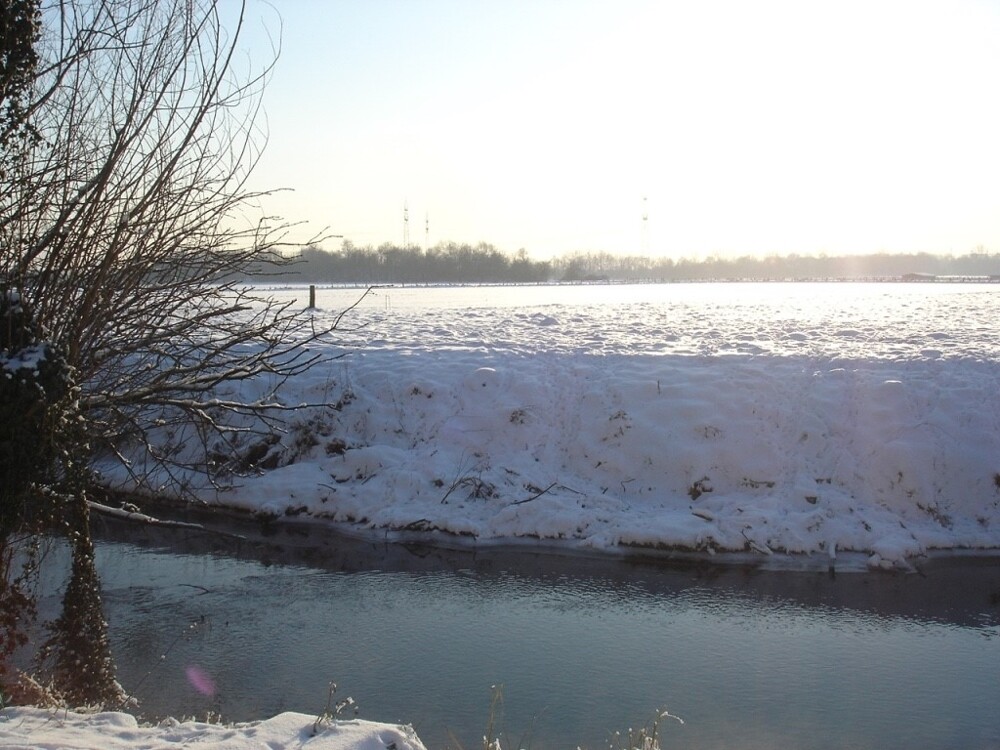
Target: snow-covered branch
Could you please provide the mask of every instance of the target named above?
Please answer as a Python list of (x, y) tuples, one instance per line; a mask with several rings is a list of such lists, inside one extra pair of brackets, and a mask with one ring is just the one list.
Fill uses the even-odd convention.
[(266, 139), (258, 123), (262, 92), (276, 60), (245, 62), (240, 52), (245, 8), (201, 0), (112, 0), (100, 3), (62, 4), (42, 12), (34, 98), (24, 104), (41, 141), (18, 141), (0, 178), (0, 285), (23, 296), (48, 339), (63, 352), (81, 390), (74, 405), (86, 425), (92, 451), (121, 456), (122, 441), (148, 445), (145, 454), (164, 465), (181, 461), (179, 453), (157, 444), (167, 424), (175, 436), (184, 423), (208, 445), (247, 430), (261, 434), (274, 432), (288, 408), (277, 392), (287, 379), (321, 363), (324, 357), (311, 345), (330, 336), (332, 328), (314, 330), (309, 316), (246, 285), (254, 273), (280, 271), (294, 263), (282, 254), (290, 224), (279, 218), (255, 215), (263, 193), (247, 186)]

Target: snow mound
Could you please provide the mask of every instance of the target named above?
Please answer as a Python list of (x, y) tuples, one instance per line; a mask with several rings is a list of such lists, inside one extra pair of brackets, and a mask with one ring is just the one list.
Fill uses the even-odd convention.
[(84, 714), (69, 711), (21, 707), (0, 710), (0, 746), (14, 750), (131, 750), (135, 748), (200, 747), (216, 750), (354, 750), (423, 750), (424, 746), (411, 728), (359, 720), (335, 721), (316, 726), (316, 717), (288, 711), (267, 720), (242, 724), (221, 725), (190, 721), (167, 720), (156, 726), (141, 726), (133, 715), (119, 712)]
[(994, 293), (917, 295), (909, 289), (836, 285), (839, 295), (823, 300), (824, 286), (771, 285), (756, 296), (734, 284), (723, 291), (744, 296), (733, 303), (710, 297), (713, 285), (695, 285), (667, 303), (652, 304), (648, 287), (629, 288), (629, 304), (414, 308), (359, 308), (360, 325), (339, 337), (330, 354), (346, 355), (287, 384), (286, 403), (324, 403), (298, 411), (287, 433), (274, 436), (275, 469), (240, 478), (231, 489), (202, 491), (203, 501), (281, 516), (446, 534), (470, 540), (536, 539), (595, 551), (641, 550), (810, 554), (833, 560), (841, 552), (864, 553), (880, 568), (941, 548), (1000, 549), (1000, 345), (992, 333), (967, 323), (992, 305)]

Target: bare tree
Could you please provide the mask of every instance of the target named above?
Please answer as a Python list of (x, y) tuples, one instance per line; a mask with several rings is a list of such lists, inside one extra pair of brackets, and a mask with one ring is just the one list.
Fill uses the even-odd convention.
[[(322, 335), (307, 318), (243, 285), (248, 273), (288, 263), (280, 254), (289, 225), (256, 216), (259, 197), (247, 184), (266, 137), (257, 127), (261, 96), (277, 52), (255, 71), (239, 54), (245, 7), (211, 0), (0, 0), (0, 168), (0, 366), (4, 475), (25, 451), (38, 454), (18, 437), (40, 433), (51, 450), (18, 483), (18, 498), (0, 491), (0, 636), (23, 637), (20, 615), (33, 609), (24, 576), (12, 568), (15, 542), (26, 549), (41, 529), (63, 531), (71, 544), (73, 567), (61, 617), (52, 624), (53, 639), (47, 645), (55, 677), (69, 700), (112, 702), (119, 695), (101, 610), (89, 524), (86, 465), (99, 452), (118, 457), (138, 481), (154, 473), (158, 481), (187, 482), (198, 473), (213, 482), (221, 470), (205, 456), (230, 454), (242, 435), (270, 432), (285, 409), (278, 392), (283, 382), (316, 363), (319, 355), (307, 345)], [(9, 652), (0, 649), (0, 679)], [(198, 450), (178, 451), (194, 437)]]
[[(276, 55), (255, 72), (238, 53), (245, 17), (241, 6), (227, 19), (213, 0), (80, 0), (43, 5), (34, 97), (23, 107), (39, 139), (18, 141), (15, 164), (0, 184), (0, 284), (19, 293), (47, 338), (64, 353), (81, 390), (76, 405), (97, 450), (114, 450), (140, 477), (149, 468), (191, 467), (169, 444), (196, 436), (205, 444), (223, 445), (241, 430), (257, 429), (283, 407), (276, 393), (283, 380), (314, 364), (318, 355), (304, 345), (317, 336), (308, 319), (242, 285), (248, 272), (286, 263), (280, 252), (288, 226), (279, 220), (251, 219), (260, 196), (246, 187), (265, 139), (257, 127), (261, 95)], [(250, 400), (220, 386), (253, 379), (268, 383)], [(144, 447), (146, 460), (138, 461), (124, 449), (137, 444)]]

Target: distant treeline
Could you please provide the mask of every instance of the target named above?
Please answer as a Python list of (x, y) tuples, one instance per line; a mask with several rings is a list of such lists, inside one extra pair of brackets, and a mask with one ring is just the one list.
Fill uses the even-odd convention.
[(880, 253), (857, 256), (796, 255), (726, 258), (715, 256), (704, 259), (679, 259), (616, 255), (604, 252), (576, 253), (548, 261), (533, 261), (523, 249), (511, 255), (483, 242), (477, 245), (446, 243), (426, 249), (385, 244), (378, 247), (358, 247), (345, 240), (340, 250), (329, 251), (313, 247), (304, 248), (294, 263), (282, 269), (282, 273), (262, 272), (253, 278), (258, 281), (283, 281), (306, 283), (384, 284), (389, 283), (539, 283), (555, 281), (658, 281), (900, 278), (908, 274), (925, 274), (937, 276), (1000, 276), (1000, 254), (979, 250), (963, 256), (942, 256), (925, 253), (903, 254)]

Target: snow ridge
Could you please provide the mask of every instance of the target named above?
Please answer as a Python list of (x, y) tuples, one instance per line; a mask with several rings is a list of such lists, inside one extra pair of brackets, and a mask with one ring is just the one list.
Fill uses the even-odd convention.
[[(328, 405), (303, 409), (269, 450), (276, 468), (241, 479), (231, 490), (203, 492), (203, 500), (267, 514), (354, 523), (366, 528), (436, 532), (481, 543), (525, 538), (599, 551), (642, 550), (805, 554), (833, 561), (840, 552), (864, 552), (872, 566), (892, 566), (935, 549), (1000, 549), (1000, 366), (993, 337), (967, 322), (992, 307), (995, 293), (978, 289), (924, 295), (893, 285), (748, 285), (736, 300), (723, 295), (738, 285), (692, 285), (665, 302), (648, 299), (663, 287), (624, 288), (635, 299), (616, 303), (466, 306), (411, 302), (466, 290), (392, 290), (395, 308), (375, 298), (359, 310), (330, 352), (348, 355), (294, 382), (286, 402)], [(350, 291), (336, 290), (316, 320), (332, 319)]]

